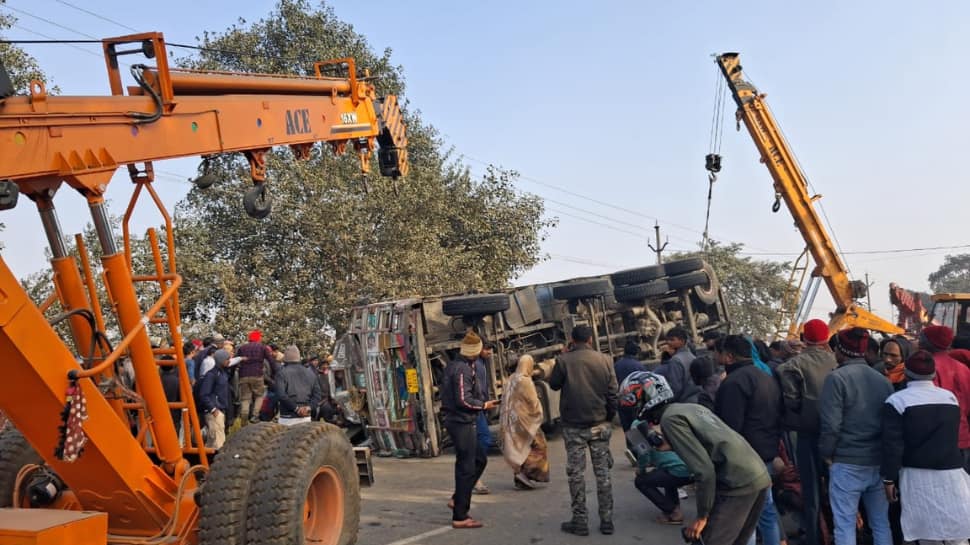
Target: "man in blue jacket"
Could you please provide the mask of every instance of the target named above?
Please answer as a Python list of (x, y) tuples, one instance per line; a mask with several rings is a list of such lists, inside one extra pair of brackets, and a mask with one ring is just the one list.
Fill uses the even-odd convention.
[(225, 424), (225, 414), (229, 404), (229, 381), (228, 368), (231, 355), (226, 351), (221, 349), (212, 354), (216, 365), (202, 377), (199, 390), (200, 404), (205, 417), (207, 433), (207, 446), (216, 449), (221, 448), (226, 441)]
[(440, 394), (445, 427), (453, 443), (456, 455), (455, 468), (455, 491), (450, 505), (453, 511), (453, 527), (459, 529), (481, 528), (483, 524), (468, 515), (473, 487), (484, 471), (487, 461), (486, 454), (477, 448), (476, 425), (478, 414), (495, 406), (498, 402), (482, 400), (478, 382), (486, 377), (478, 377), (475, 371), (475, 363), (482, 351), (483, 343), (478, 335), (470, 330), (461, 342), (459, 357), (447, 366), (440, 387)]

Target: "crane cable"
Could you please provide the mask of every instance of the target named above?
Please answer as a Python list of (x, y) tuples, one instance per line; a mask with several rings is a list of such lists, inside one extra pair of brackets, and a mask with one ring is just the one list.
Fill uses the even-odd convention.
[(715, 70), (715, 91), (709, 143), (709, 152), (705, 157), (705, 167), (708, 172), (708, 190), (704, 229), (702, 237), (702, 251), (707, 253), (709, 249), (709, 225), (714, 183), (717, 179), (717, 174), (721, 169), (721, 157), (720, 152), (723, 136), (724, 109), (726, 94), (726, 86), (722, 75), (719, 70)]

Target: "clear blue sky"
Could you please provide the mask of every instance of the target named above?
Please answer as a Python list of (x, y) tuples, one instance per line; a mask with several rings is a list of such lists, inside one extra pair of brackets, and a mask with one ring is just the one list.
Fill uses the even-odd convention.
[[(837, 2), (504, 2), (418, 2), (341, 0), (331, 2), (339, 16), (365, 35), (375, 49), (392, 48), (394, 60), (405, 67), (408, 98), (478, 173), (484, 160), (515, 169), (525, 175), (520, 188), (589, 212), (547, 202), (561, 221), (543, 247), (553, 257), (518, 279), (517, 283), (548, 281), (652, 263), (647, 243), (657, 216), (674, 249), (694, 248), (703, 228), (707, 183), (702, 160), (707, 151), (716, 76), (711, 53), (739, 50), (747, 73), (763, 92), (819, 193), (841, 247), (853, 251), (968, 244), (966, 151), (968, 111), (965, 52), (970, 50), (970, 4), (963, 2), (918, 3), (891, 1)], [(799, 253), (803, 245), (786, 211), (771, 214), (771, 180), (746, 132), (736, 133), (730, 106), (723, 141), (724, 168), (716, 187), (710, 226), (715, 238), (745, 242), (751, 252)], [(238, 17), (254, 20), (272, 9), (272, 1), (172, 0), (164, 3), (69, 0), (75, 4), (136, 29), (164, 31), (169, 41), (192, 42), (203, 30), (222, 30)], [(871, 273), (875, 311), (889, 318), (888, 282), (925, 290), (927, 275), (939, 266), (946, 251), (847, 256), (854, 277)], [(64, 94), (107, 93), (107, 83), (100, 57), (64, 46), (28, 46)], [(4, 217), (4, 257), (18, 275), (41, 268), (44, 241), (34, 209), (26, 202)], [(8, 0), (6, 4), (95, 37), (124, 34), (128, 30), (52, 0)], [(156, 165), (167, 174), (158, 183), (170, 205), (184, 195), (195, 163), (186, 159)], [(34, 39), (32, 31), (58, 38), (81, 38), (77, 33), (13, 11), (20, 20), (8, 37)], [(60, 205), (65, 231), (76, 232), (88, 221), (80, 199), (64, 193)], [(122, 212), (130, 185), (118, 178), (109, 193), (117, 213)], [(549, 185), (642, 213), (635, 214), (572, 196)], [(815, 313), (822, 316), (830, 303), (820, 297)]]

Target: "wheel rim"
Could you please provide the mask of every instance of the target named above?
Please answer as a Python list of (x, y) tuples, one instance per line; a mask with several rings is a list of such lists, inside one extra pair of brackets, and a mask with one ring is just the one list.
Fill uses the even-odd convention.
[(307, 491), (304, 506), (304, 533), (305, 543), (319, 545), (337, 545), (342, 530), (345, 506), (344, 501), (343, 485), (336, 471), (331, 467), (323, 467), (314, 476)]

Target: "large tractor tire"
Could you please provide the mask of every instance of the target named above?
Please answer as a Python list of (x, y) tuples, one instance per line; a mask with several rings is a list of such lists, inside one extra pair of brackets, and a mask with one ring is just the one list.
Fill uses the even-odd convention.
[(249, 545), (350, 545), (356, 542), (359, 527), (360, 513), (359, 480), (352, 448), (341, 429), (327, 423), (313, 422), (290, 427), (280, 436), (269, 464), (257, 471), (248, 508), (249, 525), (247, 535)]
[(655, 265), (619, 271), (611, 275), (612, 282), (616, 286), (625, 286), (645, 283), (662, 278), (667, 275), (664, 264)]
[(603, 279), (597, 279), (560, 285), (553, 288), (553, 297), (558, 300), (571, 300), (605, 295), (610, 293), (613, 289), (609, 280)]
[(670, 291), (670, 289), (666, 280), (654, 280), (650, 282), (628, 286), (617, 287), (613, 293), (618, 301), (631, 303), (640, 303), (649, 298), (663, 295)]
[(248, 425), (232, 435), (216, 456), (202, 489), (199, 529), (199, 545), (245, 545), (246, 541), (248, 504), (251, 497), (251, 488), (257, 471), (269, 467), (274, 450), (273, 445), (285, 428), (276, 423), (263, 422)]
[(445, 315), (452, 316), (480, 316), (493, 314), (510, 309), (509, 295), (505, 294), (476, 294), (446, 299), (442, 301), (442, 311)]
[(13, 503), (13, 494), (17, 476), (21, 468), (29, 464), (44, 464), (43, 460), (35, 451), (20, 432), (9, 424), (0, 434), (0, 508), (11, 507)]

